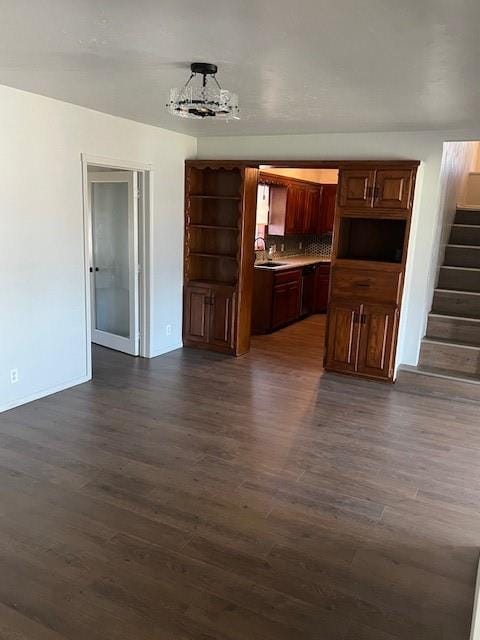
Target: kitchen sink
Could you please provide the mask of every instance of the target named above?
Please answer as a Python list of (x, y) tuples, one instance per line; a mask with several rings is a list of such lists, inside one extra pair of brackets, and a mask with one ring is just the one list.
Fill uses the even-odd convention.
[(277, 262), (272, 261), (270, 262), (259, 263), (254, 266), (264, 267), (268, 267), (273, 268), (283, 266), (284, 266), (288, 263)]

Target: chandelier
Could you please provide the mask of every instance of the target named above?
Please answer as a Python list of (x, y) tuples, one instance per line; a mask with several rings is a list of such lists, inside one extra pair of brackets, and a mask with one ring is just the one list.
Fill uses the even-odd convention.
[[(216, 78), (217, 66), (209, 63), (191, 63), (191, 74), (185, 85), (181, 88), (171, 88), (170, 93), (170, 99), (166, 106), (168, 111), (173, 115), (186, 118), (217, 118), (225, 120), (239, 119), (238, 95), (222, 88)], [(201, 83), (196, 83), (198, 76), (202, 76)]]

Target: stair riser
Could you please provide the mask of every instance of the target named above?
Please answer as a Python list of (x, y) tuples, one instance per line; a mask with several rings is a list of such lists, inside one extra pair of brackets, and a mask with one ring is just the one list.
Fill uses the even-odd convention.
[(473, 317), (480, 318), (480, 295), (464, 293), (457, 293), (439, 290), (435, 291), (432, 310), (435, 313), (464, 317)]
[(455, 220), (455, 224), (471, 224), (480, 225), (480, 211), (470, 210), (457, 210)]
[(449, 269), (441, 267), (438, 287), (445, 289), (452, 289), (464, 291), (480, 292), (480, 271), (472, 271), (460, 269)]
[(480, 248), (462, 247), (456, 247), (446, 246), (444, 265), (474, 267), (480, 268)]
[(449, 401), (457, 399), (480, 402), (480, 385), (433, 376), (424, 375), (408, 371), (399, 371), (396, 383), (396, 389), (405, 392), (448, 399)]
[(438, 343), (431, 343), (424, 341), (421, 347), (419, 365), (421, 367), (433, 367), (447, 371), (452, 370), (470, 375), (480, 375), (480, 348), (471, 348), (455, 344), (450, 345)]
[(443, 318), (430, 315), (428, 320), (427, 331), (426, 333), (427, 337), (468, 343), (474, 345), (480, 346), (480, 323), (470, 322), (466, 319), (454, 318)]
[(450, 244), (478, 245), (480, 246), (480, 225), (477, 227), (452, 227), (451, 231), (450, 240)]

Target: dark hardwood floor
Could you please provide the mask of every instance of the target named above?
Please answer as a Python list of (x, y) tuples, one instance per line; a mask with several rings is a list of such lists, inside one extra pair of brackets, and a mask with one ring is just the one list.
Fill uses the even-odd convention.
[(464, 640), (468, 638), (480, 538), (480, 439), (479, 406), (399, 393), (392, 386), (321, 375), (324, 318), (316, 316), (269, 336), (254, 338), (252, 353), (239, 359), (185, 348), (148, 362), (96, 347), (94, 381), (0, 415), (0, 638), (11, 640), (417, 640)]

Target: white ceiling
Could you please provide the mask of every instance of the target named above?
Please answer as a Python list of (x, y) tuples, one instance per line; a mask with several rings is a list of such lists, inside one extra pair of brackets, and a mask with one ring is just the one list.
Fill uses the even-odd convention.
[[(0, 84), (5, 84), (121, 116), (195, 135), (222, 135), (469, 128), (480, 123), (480, 1), (474, 0), (267, 0), (0, 0)], [(190, 61), (207, 61), (219, 64), (218, 80), (224, 87), (239, 93), (242, 120), (228, 123), (183, 120), (165, 112), (169, 88), (185, 83)]]

